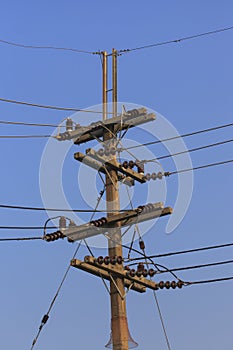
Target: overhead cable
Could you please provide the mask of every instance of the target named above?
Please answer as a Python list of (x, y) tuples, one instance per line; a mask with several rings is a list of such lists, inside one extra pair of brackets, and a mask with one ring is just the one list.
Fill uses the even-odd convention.
[(61, 51), (70, 51), (76, 53), (82, 53), (89, 54), (94, 55), (92, 54), (97, 54), (97, 52), (93, 52), (74, 48), (64, 47), (58, 47), (49, 45), (47, 46), (29, 45), (19, 43), (5, 40), (4, 39), (0, 39), (0, 43), (1, 43), (13, 46), (30, 49), (41, 49)]
[(233, 28), (233, 26), (229, 26), (231, 27), (227, 27), (214, 30), (210, 31), (183, 37), (171, 40), (160, 42), (154, 43), (147, 45), (131, 48), (118, 50), (118, 53), (129, 53), (129, 52), (141, 50), (155, 47), (162, 46), (174, 43), (179, 43), (183, 41), (191, 40), (197, 38), (208, 36), (223, 32), (232, 30)]
[[(210, 250), (224, 248), (233, 246), (233, 243), (225, 243), (227, 244), (223, 244), (208, 246), (197, 248), (185, 250), (171, 252), (160, 254), (152, 255), (150, 255), (147, 257), (151, 259), (156, 258), (167, 257), (171, 256), (184, 254), (198, 252)], [(132, 258), (127, 260), (131, 261), (136, 261), (142, 259), (140, 258)]]
[(133, 149), (145, 146), (147, 146), (173, 140), (181, 138), (183, 138), (199, 134), (214, 131), (220, 129), (229, 127), (233, 126), (233, 123), (228, 123), (230, 124), (226, 124), (209, 128), (196, 131), (179, 135), (172, 137), (160, 140), (153, 141), (137, 145), (128, 147), (126, 148), (122, 148), (120, 149), (121, 151), (126, 150)]
[[(26, 105), (27, 106), (40, 108), (56, 110), (65, 111), (80, 112), (93, 113), (100, 114), (103, 112), (101, 111), (96, 111), (85, 109), (76, 108), (70, 107), (62, 107), (49, 105), (45, 105), (39, 104), (16, 100), (3, 98), (0, 97), (0, 101), (10, 103), (22, 105)], [(107, 113), (110, 114), (112, 113)]]

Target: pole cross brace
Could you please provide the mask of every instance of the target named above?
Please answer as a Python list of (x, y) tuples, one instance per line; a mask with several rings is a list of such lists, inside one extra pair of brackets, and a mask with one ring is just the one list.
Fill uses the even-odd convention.
[(109, 169), (117, 171), (141, 183), (145, 183), (146, 181), (144, 174), (140, 174), (131, 169), (127, 168), (127, 169), (123, 167), (120, 163), (114, 160), (104, 158), (98, 155), (94, 150), (90, 149), (87, 155), (85, 155), (81, 152), (77, 152), (74, 154), (74, 158), (79, 161), (84, 163), (89, 166), (105, 174), (106, 174), (106, 168)]
[[(145, 286), (138, 283), (137, 282), (137, 278), (135, 277), (133, 281), (132, 279), (122, 274), (125, 272), (122, 268), (119, 271), (119, 267), (117, 267), (113, 265), (108, 269), (103, 267), (103, 266), (92, 264), (90, 259), (90, 262), (83, 261), (76, 259), (72, 259), (70, 263), (71, 266), (90, 273), (95, 276), (100, 277), (109, 281), (111, 280), (111, 275), (115, 274), (116, 275), (121, 278), (124, 279), (124, 284), (126, 288), (129, 288), (140, 293), (142, 293), (146, 291), (146, 287)], [(86, 259), (88, 257), (85, 257), (85, 261)]]

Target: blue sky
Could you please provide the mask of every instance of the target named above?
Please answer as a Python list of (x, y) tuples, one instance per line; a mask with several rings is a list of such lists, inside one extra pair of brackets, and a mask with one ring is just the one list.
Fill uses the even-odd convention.
[[(231, 1), (169, 1), (162, 3), (155, 1), (127, 1), (110, 2), (42, 1), (38, 3), (27, 1), (2, 1), (0, 17), (0, 39), (31, 45), (69, 47), (91, 51), (131, 48), (231, 26), (233, 6)], [(126, 54), (119, 57), (119, 100), (146, 106), (164, 116), (181, 134), (232, 122), (233, 98), (232, 50), (233, 30), (215, 35)], [(36, 242), (0, 243), (1, 275), (1, 344), (4, 349), (29, 349), (43, 315), (47, 310), (75, 248), (65, 241), (50, 243)], [(101, 64), (98, 56), (68, 52), (17, 48), (0, 43), (1, 71), (0, 97), (52, 105), (85, 108), (101, 103)], [(148, 254), (153, 254), (232, 242), (232, 164), (195, 171), (193, 195), (187, 214), (177, 229), (171, 235), (165, 234), (168, 218), (163, 218), (144, 236)], [(157, 292), (172, 349), (182, 350), (232, 348), (232, 282), (219, 283), (187, 287), (180, 290)], [(110, 316), (109, 297), (101, 280), (72, 268), (35, 349), (91, 348), (102, 349), (108, 340), (110, 332)], [(40, 161), (47, 139), (29, 139), (25, 140), (1, 139), (1, 204), (42, 206), (39, 183)], [(131, 292), (127, 298), (129, 328), (132, 336), (139, 344), (139, 349), (167, 349), (152, 293), (148, 291), (142, 295)], [(0, 102), (0, 120), (58, 124), (72, 113), (68, 112), (33, 108)], [(232, 259), (232, 248), (219, 250), (160, 259), (156, 261), (169, 267), (181, 266)], [(78, 151), (78, 147), (73, 146), (68, 153), (63, 171), (64, 186), (68, 197), (76, 209), (84, 206), (77, 183), (78, 164), (73, 160), (73, 153)], [(0, 209), (1, 226), (42, 226), (48, 217), (45, 212), (34, 212)], [(232, 143), (190, 154), (194, 166), (232, 159)], [(232, 138), (231, 127), (184, 139), (187, 149)], [(199, 270), (180, 272), (180, 278), (191, 281), (219, 277), (232, 276), (232, 265)], [(54, 129), (1, 125), (1, 135), (50, 134)], [(175, 175), (168, 179), (166, 205), (174, 206), (177, 193), (177, 179)], [(1, 237), (43, 235), (40, 231), (0, 231)], [(150, 141), (150, 136), (132, 129), (127, 136), (143, 142)], [(138, 206), (146, 188), (138, 184), (135, 188), (134, 206)], [(156, 157), (166, 153), (166, 147), (154, 145), (149, 148)], [(175, 170), (173, 159), (162, 160), (162, 167), (167, 171)], [(82, 258), (89, 252), (82, 246), (77, 257)], [(106, 254), (106, 249), (94, 249), (96, 255)], [(83, 215), (82, 220), (88, 220), (88, 215)], [(159, 199), (155, 190), (154, 201)], [(86, 145), (79, 148), (84, 152)]]

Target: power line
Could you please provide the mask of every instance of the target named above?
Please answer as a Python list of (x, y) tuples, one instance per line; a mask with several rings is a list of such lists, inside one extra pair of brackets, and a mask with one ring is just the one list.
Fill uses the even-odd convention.
[(30, 49), (44, 49), (60, 51), (69, 51), (77, 53), (82, 53), (89, 54), (94, 55), (92, 54), (97, 54), (97, 52), (93, 52), (84, 50), (77, 49), (75, 48), (59, 47), (48, 45), (50, 46), (44, 46), (30, 45), (22, 44), (14, 42), (1, 39), (0, 40), (1, 43), (13, 46)]
[[(187, 270), (198, 269), (207, 267), (211, 267), (216, 266), (229, 264), (233, 263), (233, 260), (227, 260), (225, 261), (221, 261), (210, 263), (195, 265), (180, 267), (175, 268), (171, 268), (168, 270), (174, 272), (179, 271), (183, 271)], [(162, 273), (168, 271), (159, 271)]]
[[(24, 101), (15, 100), (11, 99), (7, 99), (3, 98), (0, 97), (0, 101), (10, 103), (22, 105), (26, 105), (27, 106), (40, 108), (56, 110), (65, 111), (79, 112), (94, 113), (100, 114), (103, 112), (99, 111), (95, 111), (91, 110), (83, 109), (68, 107), (63, 107), (48, 105), (37, 104)], [(108, 114), (112, 114), (110, 111)]]
[[(0, 229), (11, 230), (42, 230), (45, 228), (42, 226), (0, 226)], [(47, 229), (55, 229), (58, 227), (54, 226), (49, 226), (51, 227), (47, 227)]]
[(1, 242), (6, 241), (22, 241), (37, 240), (43, 240), (43, 237), (19, 237), (15, 238), (0, 238), (0, 242), (3, 241)]
[[(71, 265), (69, 264), (66, 270), (61, 282), (59, 286), (51, 303), (47, 312), (43, 317), (40, 324), (39, 329), (32, 343), (31, 350), (33, 349), (37, 341), (44, 326), (47, 322), (49, 318), (49, 315), (59, 294), (62, 287), (66, 279), (71, 267)], [(81, 245), (82, 241), (80, 241), (73, 255), (72, 259), (74, 259), (76, 256), (78, 252)]]
[(220, 129), (229, 127), (233, 126), (233, 123), (228, 123), (230, 124), (226, 124), (218, 126), (200, 130), (172, 137), (160, 140), (153, 141), (138, 145), (132, 146), (125, 148), (120, 148), (119, 151), (127, 150), (131, 149), (135, 149), (140, 147), (147, 146), (173, 140), (177, 139), (191, 136), (203, 133), (214, 131)]
[(233, 276), (229, 276), (231, 277), (215, 278), (217, 279), (202, 280), (198, 281), (186, 282), (186, 286), (193, 285), (202, 284), (213, 283), (217, 282), (226, 281), (233, 280)]
[[(210, 250), (223, 248), (228, 247), (232, 247), (233, 245), (233, 243), (227, 243), (225, 244), (209, 246), (198, 248), (191, 249), (179, 251), (174, 252), (170, 252), (161, 254), (151, 255), (147, 257), (151, 259), (156, 258), (167, 257), (177, 255), (185, 254), (189, 253), (205, 251)], [(131, 261), (136, 261), (142, 259), (140, 258), (132, 258), (128, 260)]]
[[(90, 213), (106, 213), (107, 211), (105, 210), (81, 209), (70, 209), (52, 208), (34, 207), (24, 206), (10, 205), (0, 204), (0, 208), (11, 209), (27, 210), (40, 211), (56, 211), (71, 212)], [(120, 212), (129, 211), (127, 210), (110, 210), (112, 211), (108, 211), (109, 212)]]
[(229, 31), (233, 29), (233, 26), (229, 27), (227, 27), (218, 29), (211, 31), (205, 32), (184, 37), (167, 41), (154, 43), (152, 44), (131, 48), (126, 49), (118, 50), (118, 53), (125, 53), (151, 48), (159, 46), (162, 46), (174, 43), (181, 43), (179, 42), (190, 40), (201, 37), (212, 35), (222, 32)]
[(172, 154), (170, 154), (162, 156), (148, 160), (142, 161), (145, 163), (156, 160), (159, 160), (167, 158), (172, 157), (183, 154), (205, 149), (221, 145), (232, 142), (233, 140), (233, 139), (228, 139), (230, 140), (227, 140), (215, 143), (202, 146), (194, 148), (179, 152)]
[(36, 123), (20, 122), (10, 121), (0, 120), (0, 124), (13, 125), (31, 126), (42, 127), (65, 127), (65, 126), (53, 124), (46, 124)]
[(42, 138), (53, 138), (53, 136), (49, 135), (0, 135), (0, 139), (25, 139)]
[(233, 162), (233, 159), (232, 159), (230, 160), (229, 160), (213, 163), (208, 164), (195, 167), (191, 168), (183, 169), (171, 172), (168, 173), (168, 177), (170, 175), (182, 173), (190, 171), (193, 171), (206, 168), (220, 165), (227, 164)]

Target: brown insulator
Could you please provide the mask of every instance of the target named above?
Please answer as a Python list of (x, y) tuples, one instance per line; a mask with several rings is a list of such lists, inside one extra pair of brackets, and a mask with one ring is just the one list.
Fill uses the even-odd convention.
[(104, 153), (107, 157), (108, 156), (110, 155), (110, 148), (108, 147), (106, 147)]
[(163, 289), (165, 285), (163, 281), (160, 281), (158, 284), (159, 288), (162, 289)]
[(151, 174), (149, 173), (148, 172), (145, 176), (146, 180), (149, 181), (151, 180)]
[(169, 281), (166, 281), (165, 284), (165, 288), (167, 289), (171, 288), (169, 287), (171, 286)]
[(122, 164), (122, 166), (126, 169), (127, 169), (129, 164), (128, 165), (128, 161), (124, 161)]
[(117, 257), (116, 256), (112, 256), (111, 258), (110, 256), (110, 263), (113, 265), (115, 265), (117, 261)]
[(108, 256), (107, 255), (104, 259), (104, 264), (108, 265), (110, 262), (110, 257)]
[(141, 273), (144, 269), (144, 264), (141, 262), (139, 262), (137, 266), (137, 271), (141, 271)]
[(146, 269), (144, 269), (142, 273), (144, 275), (142, 276), (146, 278), (148, 275), (148, 270)]
[(183, 282), (179, 280), (177, 283), (177, 287), (180, 288), (182, 288), (184, 284)]
[(103, 256), (99, 256), (97, 259), (97, 261), (99, 264), (103, 264), (104, 260)]
[(132, 169), (133, 169), (134, 165), (135, 167), (135, 162), (131, 160), (129, 162), (129, 168)]
[(177, 283), (174, 281), (171, 282), (171, 286), (174, 290), (177, 286)]
[(129, 274), (131, 277), (135, 277), (136, 273), (135, 269), (131, 269), (129, 272)]
[(123, 260), (122, 256), (118, 256), (117, 258), (117, 262), (118, 264), (122, 264)]
[(155, 172), (154, 171), (151, 175), (151, 179), (154, 180), (156, 180), (157, 176)]
[(151, 277), (153, 277), (155, 274), (156, 273), (154, 269), (150, 268), (148, 271), (148, 275)]
[(161, 180), (163, 177), (163, 173), (162, 172), (158, 172), (157, 177), (157, 178)]

